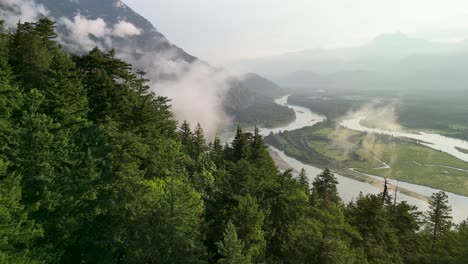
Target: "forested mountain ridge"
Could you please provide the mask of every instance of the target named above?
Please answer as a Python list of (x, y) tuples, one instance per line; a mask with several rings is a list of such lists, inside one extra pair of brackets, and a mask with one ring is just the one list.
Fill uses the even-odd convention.
[[(285, 123), (294, 119), (294, 114), (285, 107), (279, 106), (272, 102), (271, 97), (281, 96), (286, 93), (277, 87), (266, 96), (264, 91), (271, 87), (269, 81), (265, 82), (264, 78), (254, 74), (235, 74), (226, 69), (216, 68), (190, 54), (171, 42), (146, 19), (133, 10), (122, 1), (118, 0), (81, 0), (77, 1), (49, 0), (19, 0), (0, 3), (0, 19), (7, 17), (11, 24), (15, 23), (26, 13), (34, 13), (38, 17), (46, 15), (56, 22), (56, 29), (59, 37), (59, 41), (68, 51), (79, 54), (85, 53), (96, 47), (107, 51), (114, 48), (117, 56), (133, 64), (136, 69), (145, 69), (152, 89), (169, 97), (178, 92), (173, 90), (186, 89), (186, 83), (192, 82), (191, 75), (204, 76), (198, 85), (193, 85), (192, 90), (204, 101), (215, 101), (212, 111), (223, 111), (222, 116), (216, 119), (233, 119), (231, 125), (238, 123), (249, 126), (258, 125), (271, 126), (280, 123)], [(191, 119), (189, 111), (183, 107), (177, 98), (172, 98), (174, 107), (182, 116), (177, 116), (178, 120)], [(255, 119), (245, 115), (245, 108), (255, 112)], [(13, 7), (16, 11), (1, 13)], [(278, 116), (271, 115), (272, 111), (279, 112)], [(210, 134), (217, 132), (210, 129)], [(28, 9), (20, 6), (28, 5)], [(227, 128), (220, 126), (218, 130)]]
[(280, 172), (272, 160), (258, 131), (244, 132), (239, 128), (232, 143), (223, 147), (220, 141), (207, 142), (201, 125), (191, 129), (188, 123), (176, 124), (167, 99), (150, 92), (144, 74), (116, 56), (114, 51), (105, 52), (98, 49), (79, 55), (67, 53), (57, 44), (53, 21), (42, 19), (34, 23), (19, 23), (13, 34), (0, 26), (0, 263), (282, 263), (465, 263), (467, 258), (468, 222), (452, 225), (446, 194), (442, 192), (433, 195), (428, 212), (423, 215), (405, 202), (396, 203), (388, 191), (375, 195), (359, 195), (352, 203), (345, 205), (338, 196), (335, 177), (327, 169), (310, 183), (304, 171), (294, 176), (291, 171)]

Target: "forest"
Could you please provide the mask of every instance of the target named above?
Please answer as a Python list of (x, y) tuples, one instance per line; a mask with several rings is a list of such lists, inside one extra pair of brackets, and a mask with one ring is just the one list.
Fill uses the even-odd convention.
[(258, 130), (247, 132), (238, 127), (234, 141), (224, 145), (217, 139), (209, 143), (200, 125), (177, 122), (171, 112), (170, 101), (150, 91), (144, 72), (134, 70), (131, 65), (116, 57), (115, 52), (95, 49), (85, 54), (70, 54), (59, 44), (52, 20), (44, 18), (34, 23), (19, 23), (14, 31), (0, 28), (0, 263), (212, 263), (235, 264), (264, 263), (466, 263), (468, 258), (468, 221), (456, 224), (452, 222), (451, 213), (445, 192), (436, 193), (430, 198), (430, 211), (422, 212), (404, 202), (397, 202), (386, 187), (379, 195), (360, 195), (347, 205), (338, 196), (335, 176), (328, 169), (310, 181), (304, 171), (297, 175), (291, 170), (281, 171), (276, 167)]

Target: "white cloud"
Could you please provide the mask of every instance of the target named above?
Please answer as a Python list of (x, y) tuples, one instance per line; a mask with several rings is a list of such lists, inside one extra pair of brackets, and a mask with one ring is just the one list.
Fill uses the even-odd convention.
[(14, 27), (21, 19), (21, 22), (34, 22), (38, 20), (42, 16), (47, 16), (49, 13), (47, 9), (42, 4), (38, 4), (31, 0), (0, 0), (0, 6), (3, 6), (0, 10), (0, 19), (5, 21), (6, 25), (9, 27)]
[(231, 121), (226, 114), (223, 105), (224, 99), (230, 87), (228, 82), (231, 77), (226, 71), (217, 71), (203, 63), (199, 62), (195, 62), (176, 80), (167, 81), (153, 85), (152, 86), (155, 92), (171, 99), (174, 113), (177, 119), (181, 121), (186, 120), (193, 125), (200, 123), (204, 129), (208, 139), (213, 139), (217, 132), (229, 125)]
[(129, 37), (136, 36), (141, 34), (142, 30), (136, 27), (136, 26), (129, 22), (123, 21), (119, 21), (116, 25), (115, 23), (112, 33), (112, 35), (117, 37), (124, 38)]
[[(72, 49), (79, 50), (89, 50), (95, 47), (103, 48), (103, 45), (110, 45), (111, 41), (109, 37), (111, 32), (107, 26), (106, 22), (102, 18), (92, 19), (88, 19), (80, 14), (77, 14), (73, 19), (73, 21), (67, 18), (63, 17), (59, 19), (59, 23), (63, 24), (68, 31), (69, 34), (65, 37), (67, 40), (68, 44), (72, 46)], [(96, 41), (97, 38), (101, 41)]]
[[(226, 71), (222, 70), (218, 70), (202, 62), (198, 61), (191, 63), (177, 59), (178, 50), (174, 49), (158, 54), (144, 54), (138, 59), (129, 54), (133, 47), (129, 47), (127, 51), (123, 50), (118, 56), (133, 64), (136, 69), (141, 69), (146, 71), (151, 82), (150, 85), (152, 89), (156, 94), (167, 97), (171, 100), (172, 109), (176, 119), (181, 122), (185, 120), (194, 126), (195, 124), (200, 123), (204, 129), (207, 139), (213, 139), (219, 131), (227, 127), (231, 122), (230, 118), (226, 115), (223, 105), (224, 99), (230, 88), (230, 80), (234, 77)], [(172, 78), (160, 78), (163, 76), (172, 76)]]
[(124, 21), (122, 20), (112, 26), (108, 25), (102, 18), (93, 19), (89, 19), (79, 14), (78, 14), (71, 20), (65, 17), (59, 18), (59, 23), (63, 25), (67, 29), (68, 33), (63, 39), (67, 42), (69, 48), (75, 51), (86, 51), (96, 47), (103, 49), (107, 49), (112, 47), (112, 37), (125, 38), (141, 35), (142, 31), (130, 22)]

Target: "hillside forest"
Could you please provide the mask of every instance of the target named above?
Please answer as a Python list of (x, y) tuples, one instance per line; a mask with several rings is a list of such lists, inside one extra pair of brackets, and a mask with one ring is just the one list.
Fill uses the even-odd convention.
[(468, 256), (468, 221), (453, 225), (446, 193), (436, 193), (430, 198), (430, 211), (422, 212), (404, 202), (396, 202), (394, 195), (386, 187), (379, 195), (359, 195), (347, 205), (338, 196), (335, 176), (328, 169), (315, 178), (309, 178), (303, 170), (299, 175), (290, 170), (281, 171), (276, 167), (258, 130), (247, 132), (239, 128), (233, 141), (225, 145), (218, 139), (208, 142), (200, 125), (176, 121), (171, 112), (171, 102), (150, 90), (144, 72), (134, 70), (131, 65), (116, 57), (115, 52), (96, 49), (84, 54), (71, 54), (59, 45), (52, 20), (44, 18), (34, 23), (19, 23), (14, 31), (0, 28), (0, 263), (212, 263), (235, 264), (262, 263), (466, 263)]

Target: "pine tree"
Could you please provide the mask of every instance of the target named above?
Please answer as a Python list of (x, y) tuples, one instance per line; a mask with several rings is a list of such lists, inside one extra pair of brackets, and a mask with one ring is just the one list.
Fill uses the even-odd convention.
[(116, 58), (114, 49), (108, 52), (104, 52), (96, 48), (90, 52), (80, 57), (75, 57), (74, 60), (81, 76), (83, 85), (87, 93), (89, 104), (91, 110), (88, 117), (91, 121), (101, 123), (105, 122), (108, 118), (118, 121), (124, 130), (132, 126), (136, 117), (133, 113), (133, 108), (139, 100), (139, 96), (135, 92), (134, 81), (137, 77), (132, 71), (131, 65), (117, 58)]
[(312, 183), (312, 199), (314, 203), (317, 202), (321, 203), (322, 202), (326, 204), (329, 203), (337, 203), (341, 201), (337, 191), (337, 187), (338, 181), (330, 170), (326, 169), (321, 173), (317, 176)]
[(243, 132), (240, 126), (238, 126), (237, 129), (235, 137), (232, 143), (232, 152), (230, 156), (232, 161), (237, 161), (239, 160), (248, 158), (250, 154), (249, 143), (249, 139), (247, 134)]
[(254, 197), (248, 194), (237, 198), (238, 206), (232, 211), (232, 219), (237, 227), (237, 233), (239, 237), (244, 243), (244, 250), (252, 259), (256, 263), (262, 263), (265, 259), (265, 249), (266, 243), (264, 237), (263, 227), (265, 218), (263, 213)]
[(448, 197), (446, 193), (442, 191), (433, 194), (429, 202), (429, 209), (425, 215), (425, 220), (426, 228), (427, 232), (430, 232), (433, 240), (437, 240), (440, 236), (449, 231), (452, 225), (451, 207), (448, 203)]
[(208, 149), (206, 144), (206, 140), (205, 138), (203, 129), (199, 123), (198, 123), (193, 134), (193, 140), (192, 138), (193, 146), (193, 154), (195, 159), (200, 155), (205, 153)]
[(457, 226), (456, 231), (457, 238), (456, 239), (456, 243), (453, 244), (455, 245), (448, 245), (456, 249), (455, 250), (454, 259), (456, 259), (452, 262), (455, 264), (463, 264), (468, 258), (468, 251), (466, 250), (468, 247), (468, 219), (466, 220), (465, 220)]
[(30, 220), (24, 206), (20, 203), (22, 194), (21, 185), (20, 186), (21, 177), (14, 172), (8, 172), (9, 163), (4, 161), (0, 155), (0, 263), (40, 263), (38, 256), (33, 255), (32, 241), (41, 235), (41, 230)]
[(255, 127), (253, 140), (251, 146), (251, 158), (255, 161), (261, 160), (265, 160), (269, 155), (267, 148), (263, 141), (261, 134), (260, 136), (260, 131), (258, 127)]
[(0, 20), (0, 76), (2, 84), (3, 85), (8, 81), (10, 80), (11, 69), (8, 61), (9, 57), (10, 49), (9, 51), (8, 45), (10, 41), (10, 36), (4, 27), (4, 23)]
[(193, 140), (192, 140), (194, 136), (192, 131), (191, 130), (190, 126), (187, 121), (185, 121), (181, 124), (179, 128), (179, 134), (181, 141), (182, 145), (185, 147), (186, 151), (187, 154), (192, 155), (194, 146), (193, 145)]
[(211, 159), (215, 164), (219, 169), (222, 165), (222, 162), (224, 158), (224, 154), (223, 147), (219, 138), (217, 137), (216, 137), (211, 145), (210, 150), (210, 157)]
[(309, 202), (309, 198), (303, 190), (303, 188), (293, 176), (291, 170), (287, 170), (286, 172), (277, 174), (277, 185), (271, 186), (273, 198), (270, 211), (266, 222), (269, 223), (269, 229), (274, 233), (267, 233), (267, 262), (281, 263), (286, 261), (295, 249), (295, 245), (291, 244), (292, 239), (292, 235), (297, 233), (296, 229), (303, 229), (303, 224), (310, 223), (305, 219), (310, 211)]
[(222, 256), (217, 263), (222, 264), (251, 264), (250, 257), (243, 254), (243, 245), (242, 241), (238, 239), (236, 229), (230, 220), (227, 224), (226, 229), (224, 235), (223, 241), (217, 243), (218, 249), (218, 253)]
[(415, 263), (422, 262), (420, 258), (423, 254), (424, 248), (423, 240), (420, 238), (418, 233), (420, 229), (420, 220), (422, 213), (418, 211), (416, 206), (409, 205), (405, 200), (397, 204), (387, 205), (388, 216), (391, 226), (395, 229), (397, 238), (398, 238), (400, 249), (400, 255), (402, 256), (404, 263)]
[(22, 24), (18, 23), (16, 34), (13, 34), (10, 44), (10, 61), (17, 80), (27, 91), (41, 86), (46, 79), (44, 74), (51, 65), (54, 52), (52, 50), (56, 44), (53, 40), (44, 41), (44, 36), (39, 34), (48, 34), (50, 25), (47, 24), (46, 20), (44, 20), (39, 24), (42, 28), (39, 29), (37, 23), (26, 22)]
[(298, 177), (299, 183), (303, 186), (304, 190), (308, 196), (309, 194), (310, 196), (310, 184), (308, 179), (307, 174), (304, 168), (302, 168), (300, 173)]
[(356, 228), (360, 235), (361, 239), (355, 239), (352, 244), (354, 248), (362, 248), (366, 256), (369, 263), (401, 263), (401, 257), (398, 252), (399, 248), (398, 241), (395, 230), (390, 224), (387, 212), (380, 195), (372, 195), (374, 194), (364, 195), (361, 194), (356, 200), (349, 204), (346, 210), (346, 216), (347, 220), (352, 226)]
[(55, 40), (58, 36), (55, 31), (55, 22), (54, 22), (47, 17), (39, 19), (35, 26), (35, 30), (38, 35), (47, 49), (51, 51), (57, 47), (57, 44)]
[(16, 171), (12, 163), (18, 156), (18, 146), (20, 142), (18, 140), (19, 131), (14, 117), (19, 111), (21, 107), (22, 95), (19, 90), (11, 82), (11, 71), (7, 60), (7, 56), (9, 52), (7, 47), (8, 37), (3, 27), (3, 23), (0, 22), (0, 262), (16, 264), (25, 263), (40, 263), (41, 257), (33, 254), (33, 241), (41, 236), (41, 229), (30, 219), (27, 208), (21, 203), (23, 197), (22, 176)]

